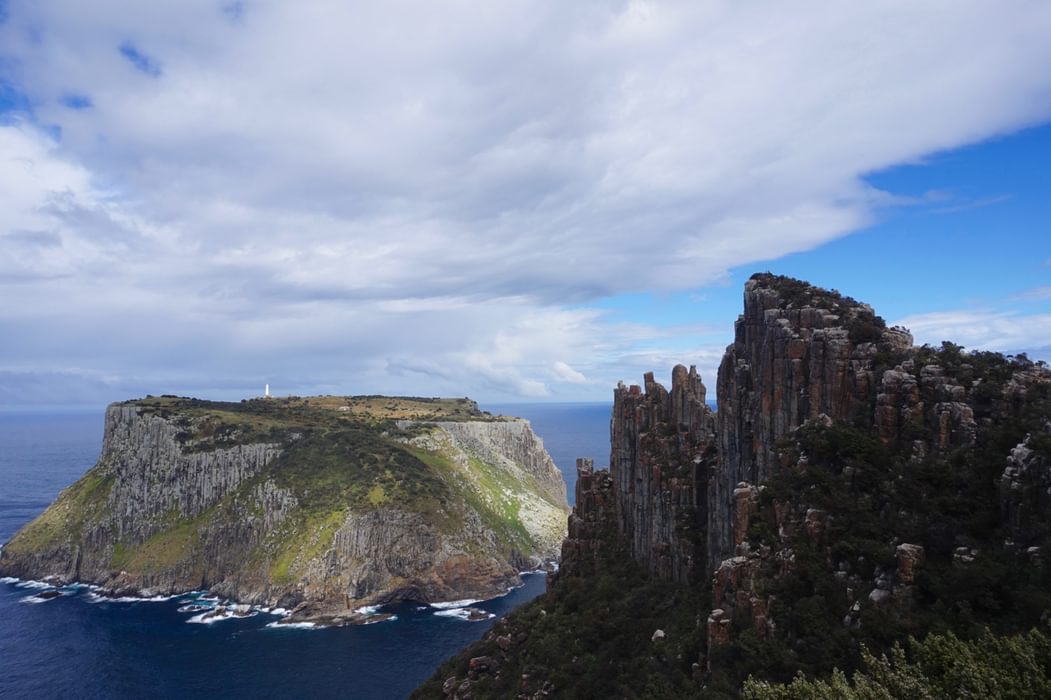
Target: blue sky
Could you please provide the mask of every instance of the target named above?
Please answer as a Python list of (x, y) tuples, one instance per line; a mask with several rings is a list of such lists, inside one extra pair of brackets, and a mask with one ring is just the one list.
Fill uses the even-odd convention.
[(618, 380), (637, 381), (647, 369), (666, 377), (673, 363), (697, 364), (709, 385), (740, 308), (743, 280), (759, 269), (800, 277), (871, 303), (888, 322), (908, 325), (917, 339), (1051, 358), (1051, 180), (1051, 76), (1032, 68), (1051, 64), (1051, 5), (1033, 0), (1006, 12), (995, 2), (802, 3), (784, 9), (729, 2), (509, 2), (480, 8), (453, 3), (374, 2), (292, 5), (264, 0), (81, 4), (9, 1), (0, 13), (0, 397), (0, 408), (94, 405), (152, 392), (235, 398), (257, 394), (266, 381), (280, 393), (400, 393), (472, 396), (485, 401), (604, 400)]
[[(605, 298), (593, 304), (625, 320), (654, 322), (665, 326), (700, 325), (705, 327), (691, 334), (683, 333), (680, 348), (702, 343), (726, 344), (732, 337), (731, 322), (740, 311), (742, 285), (753, 272), (768, 270), (839, 290), (871, 304), (890, 323), (930, 320), (932, 324), (915, 329), (918, 343), (967, 338), (967, 347), (1012, 353), (1027, 352), (1031, 357), (1051, 362), (1051, 332), (1045, 319), (1033, 324), (1032, 317), (1051, 314), (1051, 142), (1051, 125), (1041, 125), (927, 157), (921, 162), (891, 168), (865, 177), (873, 186), (896, 195), (903, 201), (879, 210), (876, 222), (816, 248), (731, 269), (726, 279), (718, 284), (673, 294), (628, 294)], [(1009, 319), (1010, 328), (986, 328), (977, 335), (973, 325), (988, 325), (989, 318)]]

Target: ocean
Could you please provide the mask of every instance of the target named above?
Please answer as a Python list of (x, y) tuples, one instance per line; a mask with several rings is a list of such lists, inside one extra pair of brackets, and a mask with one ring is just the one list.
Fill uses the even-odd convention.
[[(61, 596), (41, 601), (27, 582), (0, 582), (0, 698), (311, 698), (347, 698), (355, 700), (385, 700), (403, 698), (430, 675), (441, 662), (481, 636), (498, 618), (545, 591), (544, 574), (523, 576), (525, 585), (502, 597), (475, 604), (497, 617), (472, 623), (430, 607), (407, 603), (387, 608), (397, 618), (372, 625), (330, 629), (278, 629), (266, 626), (278, 618), (265, 613), (195, 625), (192, 611), (179, 612), (201, 594), (166, 600), (113, 602), (99, 599), (87, 588), (69, 587)], [(100, 413), (74, 415), (0, 415), (0, 543), (7, 540), (96, 462), (101, 446), (103, 421)], [(593, 457), (598, 467), (609, 462), (609, 403), (482, 405), (483, 410), (528, 418), (567, 480), (571, 504), (577, 457)]]

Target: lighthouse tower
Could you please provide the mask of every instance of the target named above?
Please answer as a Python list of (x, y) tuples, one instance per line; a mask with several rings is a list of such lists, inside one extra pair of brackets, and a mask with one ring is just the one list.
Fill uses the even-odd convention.
[(269, 383), (265, 384), (264, 395), (265, 398), (270, 398), (270, 394)]

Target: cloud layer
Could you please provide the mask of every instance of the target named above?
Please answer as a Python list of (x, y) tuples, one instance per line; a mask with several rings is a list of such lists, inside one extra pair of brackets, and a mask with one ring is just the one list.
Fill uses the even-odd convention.
[(1051, 74), (1032, 68), (1051, 64), (1051, 5), (1035, 0), (1007, 12), (996, 2), (795, 3), (782, 8), (727, 2), (292, 3), (260, 2), (42, 3), (12, 0), (0, 29), (0, 79), (31, 105), (8, 113), (0, 127), (0, 332), (0, 370), (13, 373), (115, 378), (113, 386), (232, 394), (278, 376), (289, 389), (467, 394), (494, 397), (604, 397), (617, 377), (633, 378), (644, 360), (718, 356), (712, 338), (672, 338), (659, 327), (614, 321), (587, 303), (622, 292), (693, 289), (721, 281), (728, 269), (810, 249), (859, 228), (895, 198), (863, 180), (871, 172), (1051, 118)]

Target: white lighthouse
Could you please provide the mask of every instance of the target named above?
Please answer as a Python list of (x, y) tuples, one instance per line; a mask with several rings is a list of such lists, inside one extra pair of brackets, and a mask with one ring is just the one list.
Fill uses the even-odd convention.
[(265, 384), (264, 393), (264, 397), (266, 398), (270, 398), (270, 394), (269, 385), (268, 383)]

